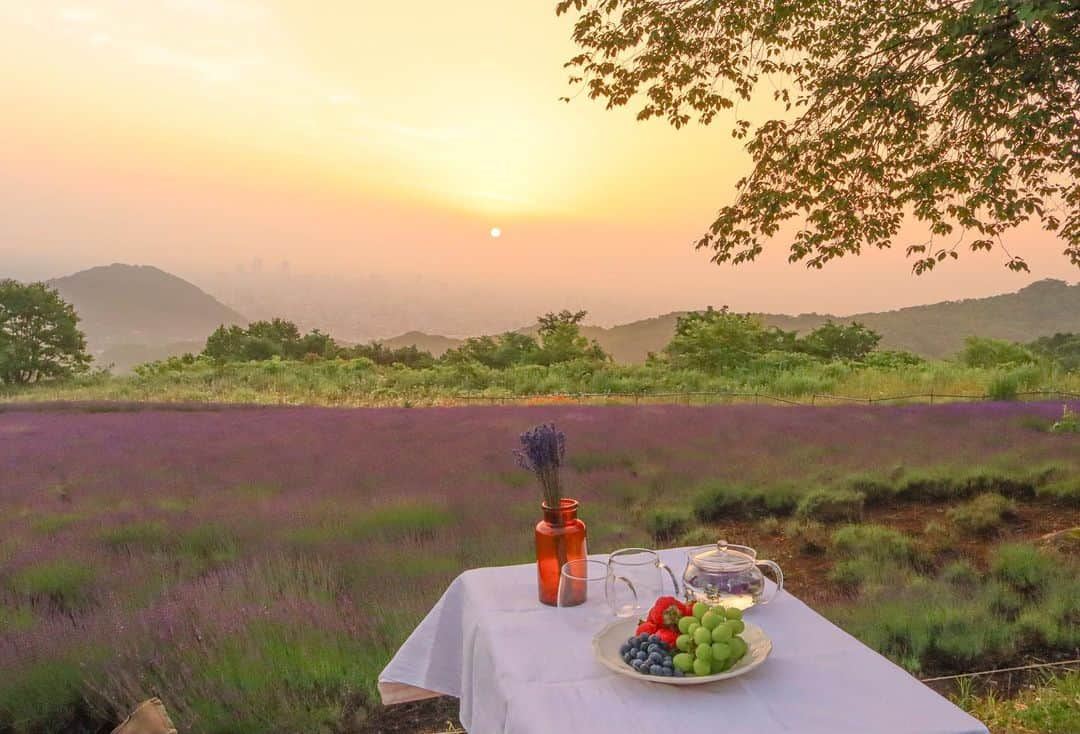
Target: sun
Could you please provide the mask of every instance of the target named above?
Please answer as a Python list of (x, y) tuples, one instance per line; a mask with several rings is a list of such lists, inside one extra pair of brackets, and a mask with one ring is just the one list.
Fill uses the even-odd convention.
[(502, 235), (502, 230), (498, 227), (494, 227), (490, 229), (490, 236), (493, 238), (498, 238)]

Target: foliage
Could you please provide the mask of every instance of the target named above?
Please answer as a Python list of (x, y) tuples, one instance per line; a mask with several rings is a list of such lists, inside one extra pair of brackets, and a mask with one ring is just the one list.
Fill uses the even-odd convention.
[(654, 539), (659, 542), (671, 541), (678, 537), (688, 529), (690, 522), (690, 514), (684, 511), (675, 509), (657, 508), (645, 513), (645, 528)]
[(1036, 685), (1022, 690), (1015, 699), (1009, 699), (995, 694), (992, 690), (982, 695), (974, 695), (970, 685), (962, 685), (953, 698), (954, 702), (985, 724), (990, 731), (1001, 734), (1030, 734), (1035, 731), (1044, 734), (1066, 734), (1080, 730), (1080, 671), (1063, 672), (1060, 676), (1048, 676)]
[(1071, 409), (1066, 404), (1063, 409), (1061, 418), (1050, 426), (1050, 432), (1055, 433), (1080, 433), (1080, 413)]
[(798, 340), (797, 349), (826, 360), (846, 359), (856, 361), (864, 359), (875, 350), (882, 337), (876, 332), (857, 322), (849, 324), (836, 324), (830, 320), (824, 324)]
[(965, 346), (960, 355), (961, 362), (970, 367), (983, 368), (992, 368), (1009, 367), (1034, 362), (1034, 355), (1025, 347), (1017, 343), (974, 336), (969, 336), (965, 341)]
[(541, 347), (535, 358), (537, 364), (548, 365), (583, 360), (607, 361), (609, 358), (596, 341), (587, 339), (580, 333), (580, 324), (587, 315), (586, 311), (571, 312), (566, 309), (558, 313), (548, 313), (538, 318), (538, 330)]
[(370, 364), (385, 366), (399, 365), (411, 369), (425, 369), (435, 365), (435, 359), (429, 352), (418, 349), (414, 344), (395, 348), (389, 347), (379, 341), (373, 341), (365, 345), (357, 345), (341, 350), (340, 355), (346, 359), (359, 360), (365, 360)]
[(302, 335), (295, 323), (279, 318), (275, 318), (270, 321), (255, 321), (244, 327), (236, 325), (220, 326), (208, 338), (202, 354), (218, 363), (242, 361), (260, 361), (278, 357), (288, 359), (300, 359), (312, 354), (318, 357), (330, 357), (338, 354), (338, 346), (331, 337), (317, 330)]
[(11, 279), (0, 280), (0, 384), (26, 384), (48, 379), (63, 378), (89, 369), (90, 357), (86, 351), (85, 337), (78, 327), (79, 318), (72, 306), (61, 299), (57, 291), (41, 283), (23, 284)]
[(1017, 399), (1020, 387), (1019, 382), (1014, 374), (1009, 373), (995, 376), (988, 386), (987, 391), (987, 395), (991, 400), (998, 401), (1008, 401)]
[(790, 239), (789, 259), (819, 268), (831, 260), (869, 247), (888, 248), (896, 240), (909, 213), (925, 225), (932, 238), (908, 246), (917, 274), (956, 254), (965, 240), (972, 251), (1003, 248), (1009, 269), (1027, 270), (1025, 261), (1005, 250), (1001, 237), (1028, 220), (1060, 235), (1071, 263), (1080, 265), (1080, 157), (1077, 153), (1080, 99), (1080, 19), (1071, 3), (1043, 0), (941, 2), (937, 0), (807, 3), (710, 2), (633, 0), (560, 0), (556, 13), (578, 12), (573, 37), (582, 52), (570, 59), (571, 81), (612, 108), (635, 103), (639, 120), (660, 117), (679, 128), (695, 117), (702, 123), (769, 88), (784, 112), (751, 131), (751, 122), (737, 115), (732, 134), (744, 139), (755, 164), (733, 203), (725, 206), (697, 246), (714, 249), (713, 261), (739, 263), (757, 258), (768, 239), (781, 235)]
[(823, 488), (806, 493), (800, 500), (795, 513), (801, 518), (810, 518), (830, 522), (843, 520), (852, 521), (857, 520), (861, 516), (866, 496), (860, 492), (839, 488)]
[(470, 337), (460, 346), (444, 353), (441, 359), (449, 364), (462, 363), (476, 363), (494, 369), (505, 369), (515, 365), (530, 364), (537, 364), (541, 348), (533, 337), (516, 332), (507, 332), (496, 337), (486, 336)]
[(765, 329), (758, 318), (751, 315), (730, 312), (726, 306), (718, 310), (711, 307), (702, 312), (692, 312), (678, 317), (673, 338), (664, 351), (673, 367), (699, 370), (709, 373), (730, 371), (749, 365), (766, 352), (787, 345), (789, 351), (794, 348), (795, 334), (776, 329)]
[(1041, 337), (1029, 343), (1026, 347), (1034, 354), (1048, 359), (1056, 364), (1066, 372), (1075, 372), (1080, 371), (1080, 333), (1064, 333), (1060, 332), (1050, 336)]
[(987, 493), (978, 496), (966, 503), (955, 507), (948, 511), (948, 518), (963, 532), (973, 535), (987, 535), (997, 531), (1005, 520), (1015, 516), (1016, 510), (1015, 503), (999, 494), (995, 493)]

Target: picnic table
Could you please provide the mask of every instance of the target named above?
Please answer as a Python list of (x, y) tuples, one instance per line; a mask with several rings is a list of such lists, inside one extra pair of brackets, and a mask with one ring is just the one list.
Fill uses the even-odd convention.
[[(671, 686), (619, 676), (593, 659), (592, 637), (598, 631), (595, 620), (565, 609), (543, 606), (537, 601), (535, 564), (473, 569), (458, 576), (379, 676), (379, 689), (385, 705), (443, 695), (460, 698), (460, 720), (470, 734), (599, 734), (721, 732), (727, 734), (987, 734), (981, 723), (785, 591), (768, 604), (750, 609), (745, 617), (762, 627), (774, 642), (773, 652), (762, 666), (740, 677), (697, 686)], [(685, 566), (685, 549), (660, 550), (663, 561), (678, 572)]]

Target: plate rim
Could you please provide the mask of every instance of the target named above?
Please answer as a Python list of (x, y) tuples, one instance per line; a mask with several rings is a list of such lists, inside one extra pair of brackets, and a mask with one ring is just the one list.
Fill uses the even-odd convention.
[(637, 672), (620, 661), (610, 660), (600, 652), (600, 640), (613, 628), (633, 622), (633, 618), (624, 618), (610, 621), (593, 636), (592, 645), (595, 659), (606, 668), (620, 675), (628, 676), (645, 682), (669, 685), (700, 685), (741, 676), (759, 667), (771, 654), (773, 646), (772, 640), (758, 624), (744, 620), (746, 627), (756, 629), (764, 640), (764, 652), (759, 658), (755, 658), (745, 665), (707, 676), (694, 676), (681, 678), (646, 675)]

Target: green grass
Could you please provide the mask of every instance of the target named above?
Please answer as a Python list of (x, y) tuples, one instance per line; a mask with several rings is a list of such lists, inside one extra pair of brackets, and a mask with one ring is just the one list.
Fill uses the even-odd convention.
[(173, 542), (173, 534), (166, 524), (160, 521), (133, 521), (102, 530), (98, 534), (98, 539), (100, 543), (110, 550), (116, 552), (152, 552), (162, 550)]
[(12, 591), (32, 602), (47, 603), (66, 610), (75, 610), (88, 604), (92, 598), (95, 574), (89, 567), (76, 561), (64, 559), (58, 559), (25, 567), (13, 575), (11, 582)]
[(1006, 698), (990, 693), (979, 695), (974, 694), (971, 685), (961, 685), (960, 690), (953, 697), (954, 702), (984, 723), (993, 734), (1074, 734), (1080, 730), (1080, 673), (1074, 671), (1055, 676), (1047, 676), (1038, 685), (1023, 691), (1015, 698)]
[(798, 517), (806, 519), (811, 518), (826, 522), (847, 521), (856, 521), (861, 517), (865, 501), (865, 494), (855, 490), (839, 488), (824, 488), (811, 491), (803, 496), (799, 501), (796, 511)]
[(986, 536), (998, 531), (1007, 520), (1016, 517), (1016, 506), (1014, 502), (996, 493), (987, 493), (978, 496), (968, 502), (950, 509), (947, 514), (948, 519), (964, 533), (977, 536)]
[(318, 545), (325, 542), (346, 541), (354, 542), (375, 538), (387, 541), (412, 538), (430, 538), (440, 530), (453, 524), (456, 518), (450, 511), (441, 505), (418, 502), (410, 502), (379, 507), (350, 516), (343, 516), (337, 511), (313, 524), (293, 530), (289, 534), (290, 541), (302, 546)]
[(702, 522), (717, 522), (729, 519), (749, 519), (767, 516), (783, 516), (791, 514), (796, 508), (799, 497), (799, 490), (796, 485), (785, 483), (753, 487), (735, 484), (720, 480), (711, 480), (701, 484), (694, 493), (692, 507), (695, 517)]
[[(1080, 614), (1080, 565), (1076, 559), (1041, 551), (1031, 546), (1011, 544), (998, 547), (991, 556), (989, 580), (982, 579), (973, 565), (950, 564), (935, 577), (920, 575), (907, 566), (907, 579), (879, 582), (883, 567), (901, 568), (897, 559), (861, 569), (865, 576), (857, 586), (862, 591), (855, 603), (827, 610), (828, 616), (871, 647), (918, 674), (943, 670), (969, 670), (998, 665), (1049, 649), (1070, 650), (1080, 644), (1080, 628), (1075, 623)], [(867, 554), (854, 557), (853, 561), (868, 562), (872, 558)]]
[(681, 510), (669, 509), (654, 509), (645, 514), (645, 527), (648, 533), (658, 542), (663, 542), (672, 540), (687, 530), (691, 520), (690, 513)]
[(97, 375), (25, 387), (0, 389), (0, 400), (89, 400), (271, 403), (343, 405), (441, 405), (463, 395), (499, 398), (543, 394), (676, 393), (688, 391), (749, 393), (752, 402), (755, 394), (809, 401), (813, 395), (831, 394), (857, 398), (876, 398), (927, 393), (981, 396), (988, 393), (997, 399), (1015, 399), (1023, 390), (1059, 390), (1080, 393), (1080, 373), (1063, 374), (1038, 364), (1020, 369), (967, 367), (956, 362), (934, 361), (897, 367), (804, 361), (792, 365), (714, 374), (659, 365), (596, 364), (571, 361), (546, 367), (528, 365), (499, 370), (471, 364), (466, 369), (442, 364), (422, 370), (364, 365), (356, 369), (357, 359), (323, 362), (234, 363), (218, 366), (206, 363), (146, 370), (141, 374), (111, 377)]

